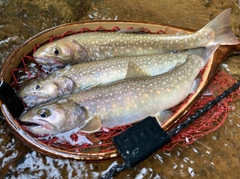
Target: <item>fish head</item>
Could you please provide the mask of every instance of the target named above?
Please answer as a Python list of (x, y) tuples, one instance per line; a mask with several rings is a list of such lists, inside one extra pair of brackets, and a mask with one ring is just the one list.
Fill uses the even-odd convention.
[(33, 53), (33, 58), (34, 56), (35, 61), (42, 65), (44, 69), (44, 67), (49, 68), (49, 67), (53, 68), (63, 67), (67, 65), (68, 64), (73, 64), (81, 61), (82, 60), (86, 59), (88, 55), (84, 47), (79, 43), (75, 40), (67, 40), (63, 38), (64, 39), (54, 41), (54, 42), (47, 44), (46, 44), (42, 46)]
[(69, 94), (72, 92), (74, 85), (73, 81), (69, 78), (62, 76), (53, 76), (55, 77), (50, 77), (34, 79), (31, 80), (25, 84), (18, 90), (17, 95), (25, 102), (28, 107), (32, 107), (37, 105), (38, 104), (48, 101), (57, 97)]
[(84, 126), (87, 118), (87, 113), (84, 108), (77, 104), (73, 101), (68, 99), (65, 99), (58, 101), (44, 104), (31, 109), (22, 114), (19, 119), (20, 123), (30, 132), (35, 135), (41, 136), (48, 135), (53, 135), (63, 133), (69, 131), (78, 127)]

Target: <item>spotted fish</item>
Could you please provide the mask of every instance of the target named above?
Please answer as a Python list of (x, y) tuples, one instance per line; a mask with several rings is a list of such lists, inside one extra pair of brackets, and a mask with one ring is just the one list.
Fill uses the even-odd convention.
[(60, 99), (40, 105), (29, 110), (19, 118), (20, 122), (31, 132), (39, 135), (48, 134), (52, 134), (52, 135), (68, 131), (77, 127), (81, 131), (91, 133), (97, 131), (102, 127), (109, 128), (134, 123), (148, 116), (155, 116), (160, 124), (164, 122), (170, 114), (167, 110), (175, 106), (185, 99), (189, 94), (195, 91), (197, 86), (195, 82), (200, 70), (204, 67), (211, 55), (213, 54), (217, 47), (213, 47), (203, 48), (199, 48), (199, 55), (189, 54), (185, 63), (168, 72), (161, 75), (135, 78), (131, 78), (106, 85), (100, 86), (75, 93)]
[(152, 55), (137, 56), (127, 57), (120, 57), (108, 58), (103, 60), (95, 61), (68, 66), (66, 68), (58, 70), (44, 77), (36, 79), (33, 79), (21, 87), (18, 92), (18, 96), (21, 97), (28, 107), (31, 107), (46, 101), (51, 100), (57, 97), (65, 95), (97, 85), (101, 85), (128, 78), (146, 76), (153, 76), (158, 75), (164, 73), (185, 62), (188, 54), (197, 52), (198, 50), (192, 49), (194, 50), (190, 50), (177, 53), (168, 53)]
[(69, 64), (74, 64), (86, 61), (96, 60), (116, 56), (130, 56), (154, 54), (177, 50), (181, 50), (200, 47), (203, 47), (220, 44), (222, 45), (238, 43), (238, 41), (234, 34), (230, 30), (230, 19), (231, 9), (227, 9), (220, 14), (218, 16), (197, 32), (188, 34), (167, 34), (163, 35), (155, 34), (147, 34), (149, 33), (141, 34), (122, 33), (110, 32), (92, 32), (71, 35), (64, 38), (42, 46), (33, 55), (35, 60), (45, 68), (50, 68), (54, 69), (65, 66)]

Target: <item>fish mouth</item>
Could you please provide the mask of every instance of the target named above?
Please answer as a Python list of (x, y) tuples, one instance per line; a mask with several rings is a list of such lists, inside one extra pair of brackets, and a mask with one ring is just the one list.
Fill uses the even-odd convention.
[(27, 120), (29, 121), (21, 120), (20, 118), (19, 123), (30, 131), (35, 131), (37, 129), (41, 129), (39, 128), (47, 130), (53, 130), (57, 128), (54, 125), (54, 124), (51, 123), (42, 119), (39, 119), (35, 122), (31, 121)]
[[(37, 135), (42, 134), (40, 135), (51, 134), (47, 132), (46, 131), (47, 131), (51, 132), (50, 131), (55, 128), (52, 124), (46, 121), (42, 120), (41, 120), (38, 122), (23, 121), (19, 120), (19, 122), (22, 127), (35, 135)], [(39, 133), (39, 129), (40, 131), (44, 130), (45, 132), (43, 133)]]
[(24, 121), (20, 121), (20, 124), (25, 126), (28, 127), (38, 127), (42, 125), (32, 122)]
[(27, 122), (19, 121), (20, 126), (21, 124), (22, 129), (23, 129), (28, 132), (35, 137), (42, 137), (49, 136), (49, 134), (47, 132), (43, 133), (41, 132), (42, 133), (37, 132), (40, 130), (41, 131), (43, 128), (43, 126), (37, 123), (31, 122)]
[(24, 102), (28, 108), (33, 107), (37, 105), (48, 101), (49, 100), (51, 99), (49, 98), (40, 96), (32, 95), (29, 95), (21, 97)]
[(35, 122), (23, 121), (19, 120), (20, 124), (26, 126), (39, 126), (41, 125)]
[(63, 67), (64, 65), (64, 63), (57, 58), (51, 57), (47, 58), (49, 57), (44, 58), (42, 57), (34, 57), (35, 61), (41, 65), (46, 66), (50, 66), (54, 65), (54, 67)]

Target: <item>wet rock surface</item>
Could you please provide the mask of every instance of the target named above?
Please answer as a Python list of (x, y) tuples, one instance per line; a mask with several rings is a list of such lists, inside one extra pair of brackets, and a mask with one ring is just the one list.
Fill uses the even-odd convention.
[[(0, 3), (0, 67), (15, 48), (28, 38), (45, 29), (65, 23), (82, 20), (97, 20), (101, 19), (145, 21), (171, 25), (198, 30), (202, 27), (226, 8), (232, 8), (231, 24), (233, 32), (239, 37), (240, 35), (240, 2), (236, 0), (204, 0), (180, 1), (174, 0), (164, 1), (154, 0), (150, 1), (144, 0), (140, 1), (134, 0), (117, 0), (65, 1), (58, 1), (54, 0), (50, 1), (20, 0), (2, 0)], [(235, 110), (231, 112), (228, 118), (222, 127), (216, 131), (209, 134), (186, 147), (176, 147), (172, 152), (157, 152), (135, 168), (121, 173), (117, 178), (188, 178), (239, 178), (240, 148), (240, 100), (235, 103)], [(0, 120), (0, 178), (97, 178), (107, 170), (109, 166), (118, 163), (122, 163), (121, 159), (115, 159), (98, 162), (89, 162), (53, 159), (33, 151), (12, 134), (5, 121)], [(223, 69), (235, 77), (239, 79), (240, 75), (240, 56), (235, 56), (227, 59), (222, 66)]]
[(90, 7), (90, 1), (77, 0), (69, 1), (59, 1), (55, 0), (49, 1), (45, 0), (41, 1), (33, 0), (5, 0), (0, 2), (0, 60), (0, 68), (12, 50), (13, 51), (21, 42), (26, 40), (37, 33), (45, 29), (62, 24), (77, 21), (84, 16)]

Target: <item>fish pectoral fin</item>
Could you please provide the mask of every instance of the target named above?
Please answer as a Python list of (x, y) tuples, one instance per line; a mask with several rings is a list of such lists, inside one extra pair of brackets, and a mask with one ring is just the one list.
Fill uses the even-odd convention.
[(161, 125), (162, 124), (173, 114), (172, 111), (168, 110), (164, 111), (161, 111), (156, 114), (155, 117), (156, 118), (158, 123)]
[(190, 91), (190, 94), (195, 93), (197, 89), (198, 88), (201, 81), (201, 78), (196, 78), (193, 83), (192, 87)]
[(122, 30), (116, 31), (119, 33), (147, 33), (144, 27), (138, 27), (140, 28), (130, 29)]
[(132, 78), (141, 77), (152, 76), (151, 74), (141, 68), (137, 65), (131, 61), (128, 63), (128, 64), (126, 76), (125, 78)]
[(101, 120), (100, 120), (99, 116), (95, 116), (91, 118), (87, 120), (87, 121), (85, 125), (85, 126), (80, 129), (81, 132), (89, 133), (93, 133), (94, 132), (99, 131), (102, 126)]

